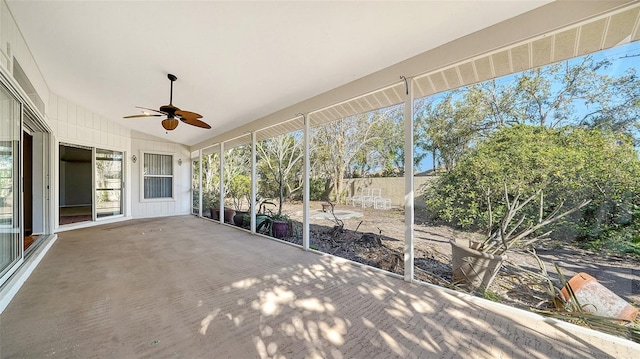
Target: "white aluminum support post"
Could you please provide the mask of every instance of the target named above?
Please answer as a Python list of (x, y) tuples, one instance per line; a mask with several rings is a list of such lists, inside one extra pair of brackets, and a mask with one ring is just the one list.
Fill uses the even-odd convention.
[(218, 213), (220, 223), (224, 224), (224, 142), (220, 142), (220, 151), (219, 155), (220, 161), (219, 160), (220, 166), (219, 170), (220, 175), (219, 194), (219, 215)]
[(202, 181), (202, 150), (199, 150), (198, 153), (199, 174), (198, 178), (199, 184), (198, 183), (199, 193), (199, 216), (202, 217), (203, 215), (203, 197), (202, 188), (203, 190)]
[(256, 169), (257, 165), (256, 154), (256, 133), (254, 130), (252, 133), (251, 148), (251, 197), (250, 214), (251, 222), (250, 229), (251, 233), (256, 233), (256, 210), (257, 202), (256, 204), (257, 190), (257, 182)]
[[(48, 167), (46, 183), (46, 199), (48, 208), (46, 222), (46, 233), (54, 233), (58, 221), (54, 220), (53, 218), (57, 219), (59, 214), (57, 212), (59, 209), (58, 203), (55, 199), (59, 198), (58, 189), (58, 175), (56, 171), (58, 170), (58, 163), (53, 159), (58, 159), (59, 144), (57, 143), (53, 133), (48, 133), (47, 145), (48, 151), (45, 156), (47, 158), (46, 163), (46, 167)], [(131, 185), (128, 185), (124, 187), (125, 189), (125, 198), (123, 211), (125, 211), (125, 216), (131, 216), (131, 202), (130, 198), (131, 194)], [(124, 167), (129, 169), (128, 174), (132, 173), (131, 165), (129, 161), (126, 161)], [(131, 175), (125, 178), (128, 178), (131, 182)]]
[(96, 147), (91, 148), (92, 159), (91, 157), (92, 175), (92, 198), (92, 221), (97, 221), (97, 199), (96, 197), (97, 187), (95, 179), (97, 174), (96, 165), (97, 162), (96, 157)]
[(405, 241), (404, 248), (404, 280), (410, 282), (414, 279), (414, 183), (413, 178), (414, 166), (413, 162), (414, 150), (413, 136), (414, 132), (413, 125), (413, 79), (402, 77), (405, 81), (406, 93), (404, 108), (404, 159), (405, 199), (404, 203), (405, 215), (405, 232), (404, 237)]
[(303, 118), (304, 124), (304, 132), (303, 136), (304, 146), (304, 184), (303, 207), (303, 248), (305, 251), (309, 251), (309, 239), (310, 203), (309, 205), (310, 190), (309, 186), (310, 166), (310, 125), (308, 115), (300, 114)]

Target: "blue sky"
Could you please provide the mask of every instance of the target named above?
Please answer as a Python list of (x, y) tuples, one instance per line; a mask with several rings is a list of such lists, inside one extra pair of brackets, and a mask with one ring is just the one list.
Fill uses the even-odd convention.
[[(640, 41), (598, 52), (590, 55), (596, 60), (607, 58), (611, 59), (612, 65), (607, 69), (607, 73), (613, 77), (619, 76), (629, 69), (634, 69), (640, 73)], [(414, 169), (418, 172), (428, 170), (433, 168), (433, 156), (430, 154)], [(513, 74), (495, 80), (500, 84), (511, 83), (518, 74)], [(585, 105), (575, 101), (574, 106), (575, 112), (587, 114), (588, 110)], [(582, 60), (583, 56), (575, 59), (568, 60), (570, 65)], [(444, 97), (446, 93), (441, 93), (432, 96), (439, 98)]]

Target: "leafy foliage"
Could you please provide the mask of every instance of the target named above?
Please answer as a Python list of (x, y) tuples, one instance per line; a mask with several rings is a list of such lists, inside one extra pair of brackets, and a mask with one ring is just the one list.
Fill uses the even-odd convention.
[(488, 137), (501, 127), (526, 124), (552, 128), (560, 128), (566, 126), (577, 126), (595, 128), (633, 135), (637, 138), (640, 123), (636, 120), (640, 117), (640, 79), (633, 67), (615, 77), (610, 75), (610, 70), (617, 65), (612, 59), (601, 59), (595, 54), (527, 71), (500, 79), (491, 80), (431, 97), (418, 100), (416, 108), (415, 133), (419, 134), (415, 146), (420, 150), (435, 153), (445, 170), (451, 169), (462, 156), (472, 150), (476, 143)]
[(309, 183), (310, 188), (309, 191), (310, 200), (314, 201), (318, 201), (323, 199), (323, 196), (325, 192), (325, 185), (326, 181), (324, 179), (320, 178), (310, 178)]
[(313, 129), (312, 136), (312, 145), (314, 149), (311, 159), (311, 166), (313, 173), (313, 178), (323, 178), (327, 184), (322, 199), (338, 199), (344, 194), (343, 181), (345, 177), (363, 177), (377, 171), (385, 172), (396, 175), (400, 174), (397, 169), (403, 167), (404, 162), (402, 116), (402, 106), (391, 106), (331, 122)]
[[(529, 225), (543, 213), (548, 213), (562, 204), (571, 207), (585, 200), (591, 200), (590, 204), (571, 216), (570, 220), (554, 224), (556, 237), (575, 238), (588, 241), (609, 238), (623, 230), (627, 231), (637, 225), (640, 187), (640, 162), (634, 149), (630, 136), (614, 132), (576, 127), (549, 128), (537, 126), (518, 125), (511, 127), (504, 127), (463, 157), (453, 169), (442, 176), (436, 184), (426, 189), (426, 206), (434, 217), (457, 226), (473, 229), (486, 228), (504, 215), (508, 208), (503, 193), (518, 193), (525, 197), (533, 196), (540, 190), (544, 191), (543, 208), (539, 209), (540, 200), (532, 201), (535, 205), (521, 209), (526, 216), (523, 226)], [(491, 219), (488, 204), (492, 204)]]
[(220, 180), (220, 156), (216, 153), (202, 155), (202, 188), (203, 192), (202, 197), (202, 208), (204, 212), (209, 208), (219, 208), (220, 196), (219, 188)]
[[(251, 146), (245, 145), (240, 145), (225, 151), (224, 164), (223, 168), (224, 180), (224, 192), (225, 202), (230, 202), (231, 202), (236, 210), (243, 210), (243, 203), (246, 202), (248, 208), (251, 188), (250, 184), (251, 154)], [(225, 204), (230, 205), (230, 203)]]

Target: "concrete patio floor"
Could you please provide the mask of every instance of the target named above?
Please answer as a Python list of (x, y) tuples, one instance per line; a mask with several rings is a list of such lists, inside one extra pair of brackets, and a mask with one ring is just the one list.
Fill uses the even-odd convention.
[(336, 258), (304, 252), (300, 249), (193, 216), (180, 216), (171, 218), (140, 219), (59, 233), (57, 241), (0, 317), (0, 358), (7, 358), (431, 358), (638, 358), (640, 345), (474, 298), (404, 281)]

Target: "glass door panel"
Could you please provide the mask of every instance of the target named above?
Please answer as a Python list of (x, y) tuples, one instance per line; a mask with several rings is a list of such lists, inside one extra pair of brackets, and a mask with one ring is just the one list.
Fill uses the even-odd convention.
[(8, 94), (4, 89), (0, 87), (0, 285), (13, 267), (22, 257), (22, 250), (21, 241), (22, 237), (20, 219), (21, 214), (20, 203), (20, 161), (20, 138), (21, 132), (19, 103)]
[(191, 179), (192, 187), (192, 214), (200, 215), (200, 163), (198, 159), (194, 159), (192, 162), (192, 181)]
[(96, 149), (95, 167), (96, 209), (96, 216), (99, 218), (123, 214), (122, 205), (122, 190), (123, 168), (123, 153), (121, 152), (100, 149)]

